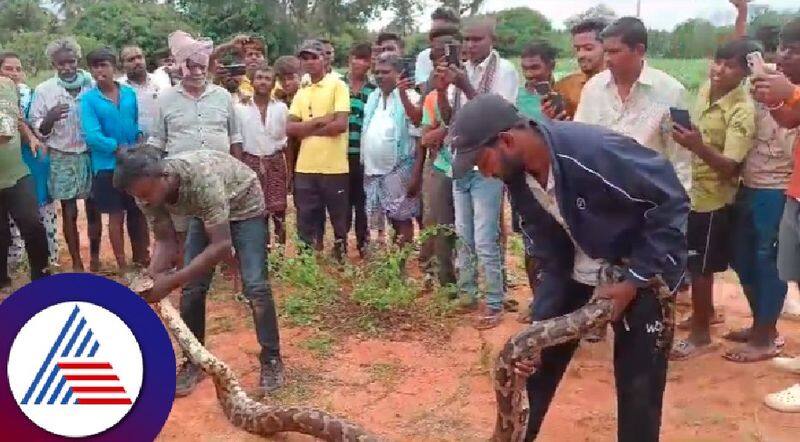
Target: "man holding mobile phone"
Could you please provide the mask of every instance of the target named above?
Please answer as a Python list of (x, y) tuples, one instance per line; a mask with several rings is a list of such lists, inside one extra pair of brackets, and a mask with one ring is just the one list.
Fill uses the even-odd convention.
[[(710, 326), (715, 315), (713, 303), (714, 274), (726, 271), (732, 261), (731, 230), (732, 205), (737, 191), (741, 164), (754, 144), (755, 130), (755, 109), (742, 83), (749, 73), (746, 55), (758, 49), (756, 44), (747, 40), (735, 40), (720, 47), (715, 54), (715, 60), (709, 72), (709, 81), (701, 87), (693, 114), (696, 127), (684, 127), (674, 123), (673, 136), (676, 142), (693, 154), (692, 171), (691, 205), (687, 233), (689, 251), (688, 268), (691, 275), (693, 312), (690, 320), (685, 324), (690, 330), (688, 337), (675, 343), (671, 356), (673, 360), (685, 360), (713, 351), (716, 347), (711, 338)], [(758, 354), (740, 350), (727, 353), (725, 358), (738, 362), (746, 362), (765, 358), (776, 350), (770, 345)]]
[[(532, 42), (524, 49), (521, 58), (521, 67), (525, 82), (524, 87), (520, 87), (516, 104), (521, 113), (532, 119), (538, 120), (543, 117), (542, 108), (542, 102), (554, 94), (552, 87), (553, 81), (553, 73), (556, 62), (557, 50), (545, 40)], [(563, 113), (563, 101), (561, 110)]]

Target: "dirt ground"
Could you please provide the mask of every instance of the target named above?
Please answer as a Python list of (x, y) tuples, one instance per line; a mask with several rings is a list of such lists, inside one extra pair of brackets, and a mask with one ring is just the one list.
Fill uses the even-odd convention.
[[(469, 317), (461, 317), (450, 335), (437, 337), (421, 332), (406, 333), (402, 341), (346, 336), (336, 340), (329, 352), (310, 351), (308, 343), (319, 331), (308, 327), (291, 327), (281, 319), (282, 354), (287, 370), (287, 385), (268, 401), (320, 407), (358, 422), (388, 440), (407, 441), (486, 441), (494, 428), (495, 403), (489, 372), (497, 352), (507, 338), (523, 327), (513, 314), (507, 314), (499, 328), (481, 333), (470, 326)], [(662, 433), (664, 441), (757, 441), (784, 442), (797, 441), (800, 430), (800, 415), (782, 414), (764, 407), (762, 397), (799, 381), (796, 377), (773, 369), (769, 363), (735, 364), (722, 359), (721, 352), (685, 362), (671, 363), (665, 400)], [(539, 441), (606, 441), (615, 440), (616, 415), (612, 360), (612, 338), (598, 344), (582, 344), (567, 372), (546, 418)], [(207, 305), (208, 348), (229, 364), (240, 376), (247, 389), (256, 387), (258, 374), (258, 347), (247, 308), (234, 299), (228, 284), (216, 284)], [(158, 440), (204, 442), (261, 440), (234, 427), (227, 421), (217, 403), (212, 382), (206, 378), (190, 397), (176, 400), (168, 420)], [(716, 304), (724, 309), (727, 324), (715, 327), (717, 337), (728, 329), (749, 324), (748, 308), (732, 273), (719, 277), (715, 290)], [(781, 320), (778, 327), (787, 340), (784, 354), (800, 355), (800, 323)], [(522, 304), (528, 303), (530, 291), (523, 283), (508, 293)], [(108, 268), (113, 261), (105, 235), (103, 239), (103, 263)], [(282, 435), (274, 440), (297, 441), (310, 440), (304, 436)], [(65, 271), (70, 260), (62, 247), (61, 265)], [(88, 251), (83, 236), (84, 260), (88, 266)], [(274, 295), (280, 300), (282, 292), (278, 287)]]

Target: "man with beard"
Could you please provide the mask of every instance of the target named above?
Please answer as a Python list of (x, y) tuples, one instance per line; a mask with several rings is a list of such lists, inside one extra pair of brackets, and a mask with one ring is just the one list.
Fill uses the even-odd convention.
[(120, 80), (121, 84), (126, 84), (133, 88), (136, 93), (138, 109), (138, 121), (139, 129), (146, 138), (152, 133), (158, 111), (158, 98), (162, 89), (159, 85), (154, 74), (148, 73), (146, 69), (146, 61), (143, 50), (137, 46), (125, 46), (120, 52), (120, 58), (125, 75)]
[(81, 49), (73, 37), (65, 37), (51, 42), (45, 50), (56, 72), (55, 76), (39, 85), (35, 90), (29, 116), (31, 124), (47, 146), (50, 158), (49, 190), (53, 199), (61, 201), (64, 236), (72, 262), (72, 271), (83, 272), (84, 267), (80, 251), (80, 242), (77, 225), (77, 200), (84, 199), (90, 246), (90, 271), (95, 272), (100, 271), (100, 241), (102, 230), (100, 215), (90, 198), (91, 182), (91, 169), (89, 153), (80, 126), (78, 96), (93, 86), (90, 73), (78, 69), (78, 61), (81, 56)]
[[(667, 359), (671, 338), (670, 320), (663, 317), (675, 301), (657, 298), (653, 287), (659, 275), (674, 294), (683, 276), (687, 253), (684, 229), (689, 209), (688, 198), (671, 165), (661, 156), (628, 137), (598, 126), (556, 121), (535, 122), (520, 115), (512, 105), (496, 95), (482, 95), (463, 106), (451, 127), (454, 148), (453, 175), (456, 179), (478, 167), (482, 174), (497, 177), (506, 183), (513, 206), (520, 212), (526, 233), (535, 238), (533, 254), (542, 263), (542, 276), (536, 292), (533, 320), (545, 320), (573, 312), (595, 296), (612, 299), (615, 343), (614, 363), (617, 392), (618, 440), (622, 442), (653, 442), (659, 439), (663, 395), (666, 383)], [(536, 363), (524, 361), (517, 364), (516, 370), (526, 377), (530, 410), (526, 440), (536, 437), (555, 391), (579, 343), (575, 341), (545, 349)], [(611, 267), (617, 271), (614, 280), (600, 285), (598, 275)]]

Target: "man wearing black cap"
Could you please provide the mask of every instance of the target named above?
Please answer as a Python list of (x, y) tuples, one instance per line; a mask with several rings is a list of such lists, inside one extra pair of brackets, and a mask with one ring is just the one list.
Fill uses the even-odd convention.
[[(684, 232), (689, 209), (688, 198), (670, 163), (663, 157), (632, 139), (600, 127), (570, 122), (533, 122), (522, 117), (512, 105), (496, 95), (483, 95), (467, 103), (457, 115), (452, 127), (454, 157), (453, 173), (456, 178), (470, 171), (477, 165), (482, 174), (501, 178), (507, 185), (513, 206), (522, 215), (524, 234), (534, 237), (532, 255), (542, 263), (542, 277), (536, 289), (533, 311), (534, 321), (556, 317), (578, 309), (594, 296), (614, 299), (615, 355), (614, 359), (619, 418), (618, 441), (658, 441), (672, 320), (664, 314), (670, 312), (672, 300), (660, 303), (651, 288), (655, 276), (661, 276), (673, 294), (682, 278), (687, 252)], [(521, 373), (529, 374), (528, 387), (530, 406), (527, 441), (535, 438), (560, 380), (578, 344), (574, 342), (545, 349), (538, 364), (519, 363), (517, 367)], [(598, 274), (610, 266), (621, 266), (623, 276), (618, 282), (599, 286)]]

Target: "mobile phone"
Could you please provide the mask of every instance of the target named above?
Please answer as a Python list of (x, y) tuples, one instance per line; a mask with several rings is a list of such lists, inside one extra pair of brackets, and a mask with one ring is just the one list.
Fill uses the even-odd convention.
[(445, 54), (448, 65), (460, 66), (461, 64), (460, 45), (451, 43), (445, 46)]
[(542, 96), (546, 96), (550, 94), (552, 92), (552, 88), (550, 83), (546, 81), (541, 81), (543, 82), (539, 82), (535, 83), (534, 88), (538, 94)]
[(246, 68), (244, 64), (231, 64), (229, 65), (223, 65), (222, 67), (226, 69), (231, 76), (241, 76), (246, 74)]
[(686, 129), (690, 129), (693, 127), (691, 122), (691, 118), (688, 110), (670, 107), (670, 115), (673, 122), (678, 125)]
[(760, 52), (756, 51), (746, 55), (746, 59), (752, 75), (757, 76), (763, 76), (767, 74), (767, 67)]
[(413, 80), (415, 79), (415, 75), (416, 61), (413, 57), (403, 57), (401, 61), (403, 67), (402, 76)]

